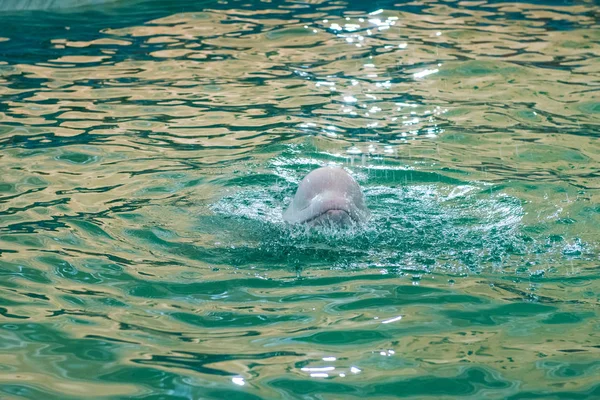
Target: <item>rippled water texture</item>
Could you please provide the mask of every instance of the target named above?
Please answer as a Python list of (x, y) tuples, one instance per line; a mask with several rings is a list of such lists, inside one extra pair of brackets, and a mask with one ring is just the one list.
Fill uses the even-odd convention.
[[(349, 398), (482, 399), (600, 399), (600, 264), (598, 254), (600, 227), (600, 32), (598, 8), (592, 0), (511, 2), (483, 1), (344, 2), (340, 1), (114, 1), (70, 8), (71, 1), (2, 2), (0, 34), (0, 398), (9, 399), (159, 398), (164, 399), (345, 399)], [(345, 166), (363, 187), (372, 216), (369, 226), (348, 231), (312, 230), (284, 225), (281, 216), (304, 174), (327, 163)]]

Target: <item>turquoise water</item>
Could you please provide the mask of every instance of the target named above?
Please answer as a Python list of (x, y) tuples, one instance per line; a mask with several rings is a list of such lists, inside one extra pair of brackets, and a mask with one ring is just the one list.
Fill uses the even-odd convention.
[[(51, 2), (3, 3), (0, 31), (0, 399), (349, 399), (353, 398), (476, 399), (600, 399), (600, 258), (600, 143), (600, 33), (597, 7), (593, 1), (528, 2), (466, 1), (365, 2), (272, 0), (263, 2), (225, 1), (212, 2), (119, 1), (59, 9)], [(348, 232), (287, 227), (280, 217), (304, 174), (327, 163), (345, 166), (362, 185), (373, 217), (368, 226)]]

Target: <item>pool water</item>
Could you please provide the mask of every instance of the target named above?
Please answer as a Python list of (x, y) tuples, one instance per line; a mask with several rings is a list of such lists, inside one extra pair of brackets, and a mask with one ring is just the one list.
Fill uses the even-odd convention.
[[(309, 0), (230, 1), (116, 1), (104, 2), (7, 2), (0, 16), (0, 393), (2, 399), (350, 399), (354, 398), (475, 399), (600, 399), (600, 261), (599, 257), (600, 217), (600, 25), (597, 6), (592, 0), (511, 2), (433, 0), (356, 2)], [(330, 164), (344, 166), (363, 187), (372, 216), (368, 225), (346, 231), (285, 226), (281, 216), (302, 177), (315, 168)]]

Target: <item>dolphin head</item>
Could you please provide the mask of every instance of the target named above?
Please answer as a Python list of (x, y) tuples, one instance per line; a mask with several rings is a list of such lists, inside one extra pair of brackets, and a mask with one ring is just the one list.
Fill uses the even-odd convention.
[(369, 218), (370, 214), (366, 207), (363, 193), (359, 185), (344, 169), (337, 167), (323, 167), (312, 171), (302, 180), (291, 203), (283, 215), (284, 221), (293, 224), (305, 223), (311, 225), (324, 225), (345, 226), (364, 222)]

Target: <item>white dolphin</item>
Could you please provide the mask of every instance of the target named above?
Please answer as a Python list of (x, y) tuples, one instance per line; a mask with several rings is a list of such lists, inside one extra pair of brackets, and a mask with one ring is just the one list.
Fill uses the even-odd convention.
[(293, 224), (305, 223), (311, 225), (324, 225), (345, 226), (365, 222), (371, 216), (366, 206), (363, 193), (357, 182), (344, 169), (337, 167), (323, 167), (312, 171), (302, 180), (291, 203), (283, 215), (283, 221)]

